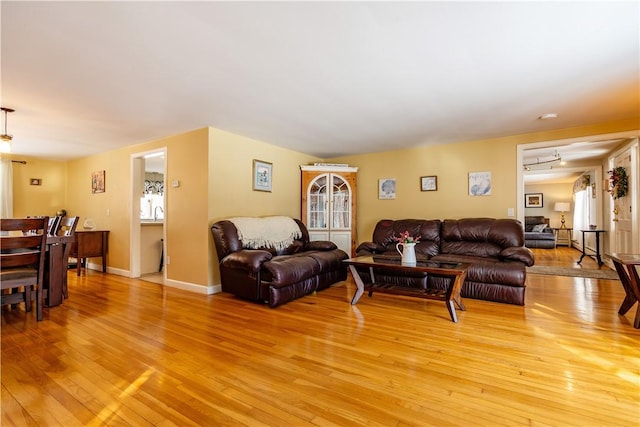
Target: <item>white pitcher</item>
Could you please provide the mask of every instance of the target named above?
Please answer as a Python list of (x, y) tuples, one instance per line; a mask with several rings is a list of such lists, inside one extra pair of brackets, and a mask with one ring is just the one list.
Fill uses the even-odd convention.
[[(407, 265), (416, 265), (416, 261), (415, 248), (416, 243), (404, 243), (400, 242), (396, 244), (396, 248), (399, 254), (402, 255), (402, 264)], [(404, 247), (400, 250), (400, 246)]]

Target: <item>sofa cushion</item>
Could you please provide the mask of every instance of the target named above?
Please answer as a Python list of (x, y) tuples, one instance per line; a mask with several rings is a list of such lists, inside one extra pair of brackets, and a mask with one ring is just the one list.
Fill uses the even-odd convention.
[(297, 253), (299, 254), (276, 256), (263, 264), (262, 279), (265, 282), (269, 282), (270, 286), (279, 287), (290, 285), (302, 281), (319, 274), (321, 270), (320, 264), (313, 258), (304, 253)]
[(525, 218), (524, 231), (527, 232), (533, 231), (532, 230), (535, 225), (542, 224), (546, 224), (547, 221), (544, 216), (526, 216)]
[(329, 241), (311, 241), (307, 244), (306, 251), (313, 250), (328, 251), (332, 250), (337, 249), (337, 245), (333, 242)]
[(308, 251), (304, 254), (313, 259), (319, 264), (321, 271), (325, 272), (328, 271), (338, 270), (345, 267), (343, 266), (342, 261), (348, 258), (348, 256), (345, 251), (339, 250), (334, 250), (330, 251)]
[(445, 220), (442, 224), (441, 239), (442, 237), (441, 254), (447, 254), (466, 255), (497, 258), (505, 247), (524, 246), (524, 234), (520, 223), (509, 219), (475, 218), (455, 220)]
[(525, 232), (525, 241), (532, 240), (549, 240), (554, 241), (555, 239), (555, 234), (551, 232)]
[(412, 236), (419, 236), (419, 242), (415, 247), (416, 255), (425, 258), (438, 254), (440, 243), (440, 220), (403, 219), (405, 220), (380, 220), (377, 224), (374, 230), (372, 243), (376, 248), (375, 253), (382, 253), (387, 252), (397, 254), (396, 249), (397, 241), (394, 239), (402, 233), (407, 232)]
[(533, 232), (542, 232), (548, 226), (545, 224), (537, 224), (533, 226), (532, 231)]
[(527, 266), (533, 266), (535, 261), (534, 255), (528, 248), (521, 246), (517, 247), (512, 247), (506, 248), (500, 252), (500, 259), (503, 261), (517, 261), (521, 262)]
[(517, 262), (507, 262), (496, 259), (476, 256), (462, 255), (439, 255), (432, 258), (433, 261), (444, 262), (461, 262), (471, 264), (467, 272), (466, 281), (493, 284), (497, 284), (523, 287), (525, 282), (526, 274), (525, 264)]
[(221, 266), (227, 268), (244, 270), (251, 272), (255, 272), (259, 270), (265, 261), (270, 260), (273, 256), (270, 252), (259, 250), (241, 250), (232, 253), (223, 259)]

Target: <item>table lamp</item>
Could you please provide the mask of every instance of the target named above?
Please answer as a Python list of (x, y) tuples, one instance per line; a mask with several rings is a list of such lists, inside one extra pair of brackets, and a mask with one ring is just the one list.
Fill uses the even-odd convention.
[(556, 202), (554, 206), (554, 211), (561, 212), (561, 224), (560, 229), (566, 229), (565, 220), (565, 212), (569, 212), (570, 210), (570, 203), (568, 202)]

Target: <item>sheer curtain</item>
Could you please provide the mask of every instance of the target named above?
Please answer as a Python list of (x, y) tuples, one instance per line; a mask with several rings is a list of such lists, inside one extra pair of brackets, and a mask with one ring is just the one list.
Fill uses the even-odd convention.
[(574, 209), (573, 227), (575, 231), (576, 230), (588, 229), (589, 225), (590, 202), (591, 198), (588, 190), (585, 190), (574, 193), (574, 198), (575, 202)]
[(13, 183), (12, 160), (5, 158), (0, 158), (0, 218), (11, 218), (13, 215)]
[[(591, 188), (590, 184), (591, 176), (586, 174), (579, 177), (574, 183), (573, 189), (574, 197), (574, 204), (573, 227), (574, 230), (583, 230), (588, 229), (591, 222)], [(578, 239), (578, 245), (582, 248), (582, 241)], [(578, 238), (575, 233), (574, 234), (574, 238)]]

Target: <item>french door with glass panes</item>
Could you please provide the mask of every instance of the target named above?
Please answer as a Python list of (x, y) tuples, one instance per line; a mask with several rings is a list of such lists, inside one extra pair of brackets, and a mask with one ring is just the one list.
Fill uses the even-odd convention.
[(329, 168), (322, 166), (301, 166), (302, 174), (302, 220), (308, 229), (311, 241), (328, 240), (333, 242), (350, 256), (355, 256), (356, 233), (355, 214), (356, 184), (356, 167)]

